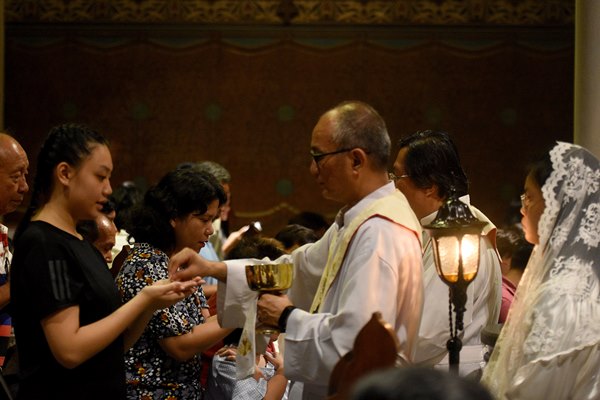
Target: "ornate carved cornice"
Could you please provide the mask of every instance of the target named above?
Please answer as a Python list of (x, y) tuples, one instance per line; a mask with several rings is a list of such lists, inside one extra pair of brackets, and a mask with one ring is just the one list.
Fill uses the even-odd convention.
[(461, 26), (573, 26), (575, 11), (575, 0), (325, 0), (321, 1), (311, 0), (5, 0), (5, 19), (7, 23), (105, 23), (128, 24), (132, 23), (151, 24), (242, 24), (315, 26), (332, 25), (346, 25)]

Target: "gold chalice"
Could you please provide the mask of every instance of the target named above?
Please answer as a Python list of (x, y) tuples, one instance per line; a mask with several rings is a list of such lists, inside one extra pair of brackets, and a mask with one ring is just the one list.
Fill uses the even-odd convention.
[[(281, 264), (268, 264), (246, 265), (245, 267), (247, 282), (251, 290), (263, 293), (269, 293), (276, 294), (291, 287), (293, 278), (293, 264), (289, 263)], [(263, 334), (268, 334), (279, 333), (277, 327), (262, 324), (257, 320), (256, 327), (256, 332)]]

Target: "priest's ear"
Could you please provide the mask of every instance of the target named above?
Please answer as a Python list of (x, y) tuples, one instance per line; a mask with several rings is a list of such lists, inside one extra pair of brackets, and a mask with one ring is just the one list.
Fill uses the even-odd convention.
[(354, 169), (358, 169), (362, 167), (365, 163), (367, 155), (364, 150), (359, 148), (354, 148), (350, 153), (350, 155), (352, 159), (352, 168)]

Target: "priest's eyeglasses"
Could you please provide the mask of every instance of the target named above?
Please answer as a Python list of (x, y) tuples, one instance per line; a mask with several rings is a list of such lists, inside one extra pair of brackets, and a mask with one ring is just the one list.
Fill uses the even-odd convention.
[(321, 152), (317, 152), (313, 150), (309, 151), (312, 158), (317, 165), (318, 166), (320, 161), (327, 156), (338, 154), (351, 151), (354, 148), (347, 148), (345, 149), (340, 149), (335, 151), (322, 153)]

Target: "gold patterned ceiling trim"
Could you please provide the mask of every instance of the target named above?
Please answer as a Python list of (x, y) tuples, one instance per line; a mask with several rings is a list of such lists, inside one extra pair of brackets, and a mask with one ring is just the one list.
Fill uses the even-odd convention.
[(575, 10), (575, 0), (327, 0), (320, 1), (311, 0), (5, 0), (5, 19), (7, 23), (159, 23), (245, 24), (290, 25), (420, 25), (451, 26), (459, 25), (476, 26), (556, 26), (573, 25)]

